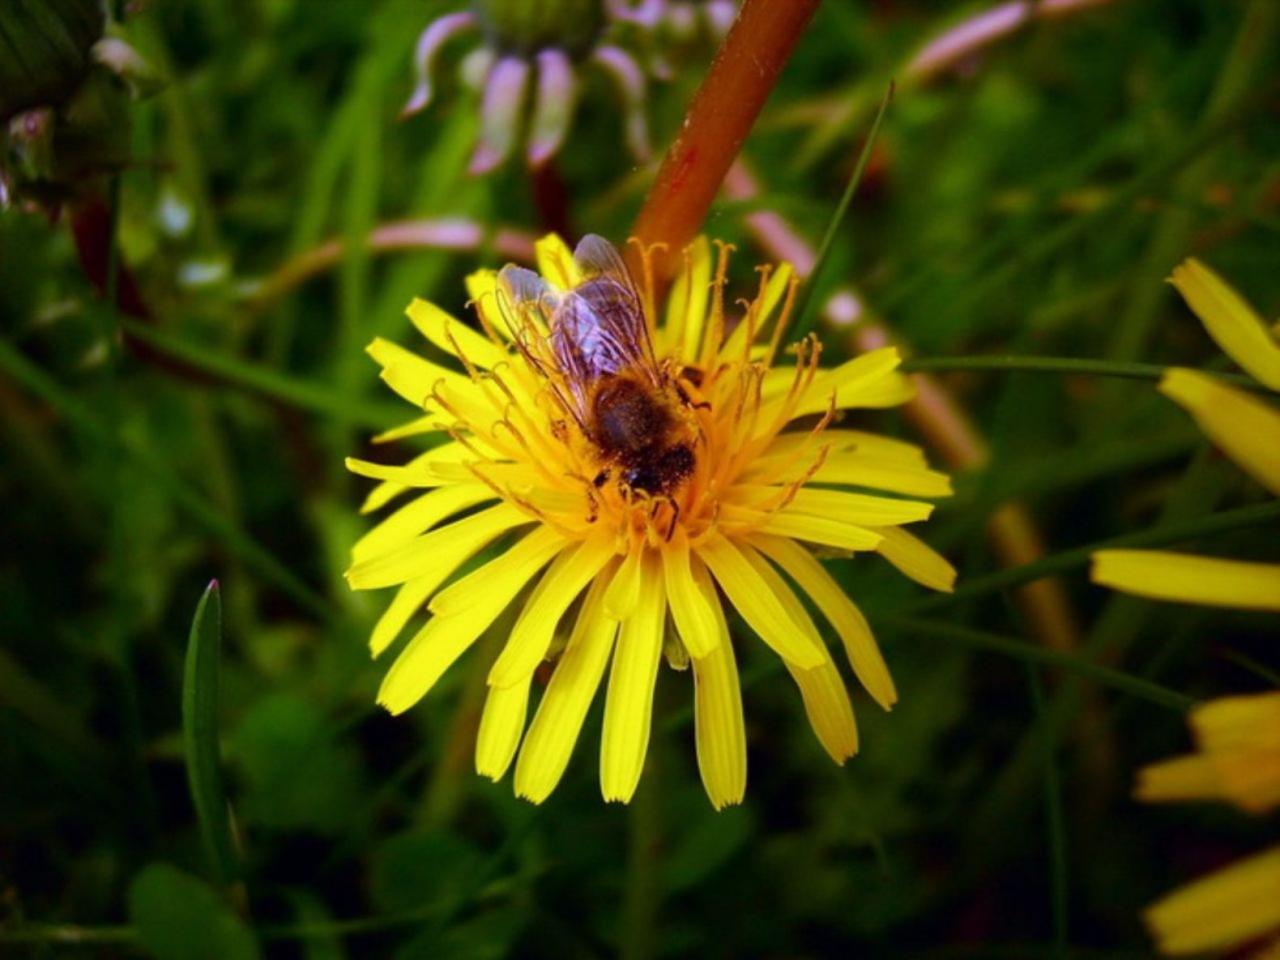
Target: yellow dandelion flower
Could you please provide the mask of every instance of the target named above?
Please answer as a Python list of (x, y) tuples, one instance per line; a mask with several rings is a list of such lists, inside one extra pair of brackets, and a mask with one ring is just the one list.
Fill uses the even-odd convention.
[[(1099, 584), (1153, 599), (1280, 612), (1280, 564), (1245, 562), (1158, 551), (1110, 550), (1095, 552), (1092, 579)], [(1243, 470), (1272, 493), (1280, 496), (1280, 411), (1275, 406), (1200, 372), (1174, 367), (1163, 376), (1159, 389), (1193, 417), (1204, 434)], [(1217, 343), (1244, 369), (1263, 384), (1280, 390), (1280, 344), (1255, 311), (1213, 271), (1191, 258), (1174, 270), (1172, 281)]]
[[(857, 728), (845, 684), (796, 588), (803, 590), (839, 636), (856, 677), (886, 710), (896, 701), (895, 687), (866, 621), (812, 551), (876, 551), (911, 578), (947, 590), (955, 575), (945, 560), (900, 527), (927, 518), (934, 506), (919, 498), (949, 495), (949, 478), (928, 468), (918, 447), (832, 424), (839, 410), (898, 405), (912, 394), (894, 349), (877, 350), (829, 370), (819, 367), (820, 345), (811, 337), (782, 350), (797, 283), (790, 266), (762, 271), (757, 295), (731, 320), (724, 296), (728, 247), (715, 259), (705, 238), (690, 246), (659, 323), (652, 282), (635, 283), (608, 242), (589, 236), (572, 253), (556, 235), (537, 244), (538, 272), (510, 266), (467, 278), (481, 333), (426, 302), (414, 301), (407, 314), (427, 340), (459, 363), (447, 367), (380, 339), (368, 348), (391, 388), (423, 411), (417, 419), (382, 438), (437, 433), (449, 438), (401, 467), (349, 460), (353, 472), (382, 481), (364, 503), (370, 511), (413, 489), (423, 491), (357, 542), (347, 577), (353, 589), (399, 588), (370, 640), (375, 657), (387, 649), (424, 604), (430, 616), (398, 654), (380, 689), (378, 701), (395, 714), (412, 707), (518, 596), (522, 607), (492, 667), (476, 750), (477, 771), (496, 780), (515, 762), (515, 791), (536, 803), (550, 795), (566, 768), (592, 701), (608, 669), (599, 776), (605, 800), (628, 801), (637, 787), (648, 745), (655, 683), (662, 659), (677, 669), (692, 668), (697, 758), (705, 788), (715, 808), (741, 801), (746, 782), (746, 745), (735, 652), (724, 609), (724, 600), (785, 663), (822, 747), (839, 763), (857, 750)], [(537, 667), (549, 659), (555, 665), (526, 731)], [(464, 564), (495, 543), (493, 558), (458, 576)]]
[[(1199, 752), (1151, 765), (1142, 770), (1136, 792), (1145, 801), (1223, 800), (1257, 815), (1280, 807), (1280, 691), (1256, 695), (1222, 698), (1200, 706), (1191, 714), (1190, 723)], [(1175, 955), (1230, 948), (1280, 932), (1280, 848), (1274, 848), (1232, 865), (1175, 891), (1149, 908), (1145, 917), (1162, 951)], [(1280, 938), (1271, 947), (1280, 950)]]
[(1251, 813), (1264, 813), (1280, 806), (1280, 691), (1261, 694), (1220, 698), (1193, 709), (1189, 721), (1198, 749), (1196, 753), (1148, 766), (1141, 771), (1137, 791), (1138, 798), (1150, 802), (1198, 800), (1217, 800), (1229, 802)]
[[(1217, 699), (1195, 709), (1189, 720), (1199, 751), (1149, 766), (1141, 771), (1135, 795), (1148, 802), (1215, 800), (1229, 802), (1251, 813), (1265, 813), (1280, 806), (1280, 692)], [(1235, 948), (1263, 938), (1271, 941), (1258, 956), (1280, 957), (1280, 913), (1280, 847), (1239, 862), (1173, 892), (1146, 910), (1146, 921), (1161, 950), (1169, 954), (1190, 954)], [(1145, 597), (1198, 604), (1280, 612), (1280, 564), (1255, 563), (1158, 551), (1108, 550), (1094, 554), (1093, 582)], [(1171, 368), (1161, 381), (1160, 391), (1188, 411), (1208, 438), (1258, 483), (1280, 496), (1280, 412), (1269, 404), (1197, 371)], [(1255, 311), (1220, 276), (1193, 258), (1176, 268), (1171, 280), (1214, 339), (1246, 372), (1268, 387), (1280, 388), (1280, 345)]]
[[(1177, 955), (1194, 954), (1237, 947), (1280, 929), (1280, 846), (1245, 859), (1181, 888), (1149, 908), (1146, 918), (1162, 952)], [(1273, 942), (1254, 955), (1259, 958), (1276, 956), (1280, 949), (1280, 943)]]

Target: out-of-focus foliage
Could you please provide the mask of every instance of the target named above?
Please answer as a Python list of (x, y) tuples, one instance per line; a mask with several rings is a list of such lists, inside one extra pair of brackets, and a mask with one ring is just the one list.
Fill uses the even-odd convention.
[[(938, 629), (894, 631), (923, 594), (867, 558), (830, 564), (875, 622), (902, 699), (888, 716), (858, 696), (863, 752), (841, 770), (830, 765), (761, 650), (742, 647), (751, 770), (746, 805), (714, 814), (696, 782), (688, 675), (663, 674), (649, 771), (633, 808), (602, 805), (596, 780), (598, 703), (561, 789), (538, 809), (472, 773), (470, 755), (488, 655), (471, 654), (409, 715), (393, 721), (372, 705), (380, 671), (364, 642), (384, 599), (350, 594), (342, 582), (363, 489), (341, 462), (397, 416), (361, 349), (373, 335), (412, 340), (402, 309), (415, 294), (462, 312), (466, 271), (503, 259), (490, 249), (372, 251), (352, 241), (299, 283), (277, 270), (332, 238), (361, 239), (382, 223), (450, 217), (538, 233), (558, 211), (574, 229), (623, 238), (651, 177), (625, 160), (608, 96), (588, 98), (553, 175), (532, 182), (520, 164), (469, 179), (477, 104), (446, 77), (426, 113), (401, 125), (416, 30), (451, 7), (440, 1), (171, 0), (129, 5), (128, 40), (165, 83), (156, 95), (129, 101), (130, 160), (118, 182), (118, 249), (146, 315), (109, 310), (100, 295), (109, 246), (84, 205), (54, 220), (10, 209), (0, 218), (0, 953), (39, 956), (600, 956), (1051, 955), (1054, 943), (1146, 956), (1139, 908), (1202, 869), (1257, 846), (1264, 827), (1212, 808), (1142, 809), (1128, 798), (1133, 768), (1184, 746), (1178, 711), (964, 644), (951, 627), (1029, 638), (1011, 593), (994, 592), (921, 611)], [(1190, 252), (1215, 265), (1269, 318), (1280, 314), (1280, 21), (1269, 0), (1116, 0), (1070, 17), (1039, 20), (926, 85), (903, 84), (823, 283), (849, 285), (922, 356), (998, 353), (1213, 365), (1217, 353), (1163, 278)], [(931, 535), (969, 581), (998, 568), (982, 525), (1003, 502), (1021, 497), (1052, 553), (1258, 500), (1260, 491), (1205, 446), (1183, 414), (1143, 382), (1003, 372), (947, 378), (992, 444), (990, 466), (963, 472)], [(982, 8), (980, 4), (832, 2), (823, 5), (745, 150), (770, 207), (815, 239), (842, 188), (884, 86), (926, 39)], [(1075, 565), (1062, 576), (1087, 656), (1196, 698), (1262, 688), (1277, 663), (1274, 620), (1107, 596)], [(197, 598), (212, 576), (222, 583), (221, 750), (244, 878), (216, 887), (187, 791), (180, 724), (184, 648)], [(653, 142), (669, 143), (703, 67), (694, 61), (650, 91)], [(1194, 544), (1204, 553), (1277, 560), (1275, 521)], [(715, 207), (707, 231), (754, 252), (738, 202)], [(833, 359), (853, 351), (843, 331), (825, 332)], [(878, 429), (912, 436), (898, 416), (870, 417)], [(755, 254), (735, 257), (745, 293)], [(100, 226), (111, 194), (99, 180)]]

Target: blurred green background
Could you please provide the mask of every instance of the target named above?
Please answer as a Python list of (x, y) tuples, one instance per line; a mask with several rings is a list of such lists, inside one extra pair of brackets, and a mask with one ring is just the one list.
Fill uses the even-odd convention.
[[(1277, 665), (1275, 619), (1109, 598), (1075, 565), (1063, 576), (1087, 654), (1163, 691), (1144, 697), (981, 644), (959, 627), (1020, 639), (1030, 635), (1006, 591), (913, 610), (924, 594), (872, 558), (830, 565), (877, 625), (902, 701), (888, 716), (855, 692), (864, 749), (844, 769), (831, 766), (762, 647), (742, 643), (751, 772), (745, 805), (715, 814), (696, 777), (687, 673), (662, 672), (650, 768), (631, 808), (602, 804), (596, 774), (599, 703), (560, 790), (536, 809), (472, 772), (471, 749), (488, 653), (466, 657), (414, 711), (392, 720), (372, 703), (383, 668), (369, 660), (365, 638), (386, 597), (350, 594), (342, 581), (364, 485), (342, 469), (346, 454), (401, 460), (409, 445), (369, 452), (367, 436), (409, 414), (381, 386), (361, 347), (375, 334), (413, 344), (402, 310), (413, 295), (462, 311), (465, 272), (504, 259), (494, 249), (373, 251), (353, 241), (305, 280), (280, 270), (293, 257), (396, 220), (449, 217), (536, 234), (565, 216), (571, 229), (624, 239), (653, 172), (625, 159), (619, 110), (600, 77), (587, 79), (580, 116), (557, 163), (558, 214), (519, 161), (477, 180), (465, 172), (477, 130), (476, 97), (452, 79), (459, 52), (449, 49), (435, 105), (400, 123), (418, 31), (454, 5), (426, 0), (160, 0), (132, 5), (122, 33), (157, 75), (107, 126), (123, 155), (51, 218), (15, 201), (0, 220), (0, 956), (308, 957), (1147, 956), (1139, 910), (1168, 889), (1259, 845), (1276, 827), (1208, 807), (1141, 808), (1128, 798), (1135, 767), (1185, 748), (1183, 700), (1265, 688)], [(1188, 253), (1209, 261), (1271, 318), (1280, 313), (1280, 12), (1271, 0), (1115, 0), (1075, 14), (1038, 19), (928, 83), (902, 83), (821, 286), (850, 284), (923, 357), (1000, 353), (1211, 365), (1217, 352), (1163, 278)], [(998, 505), (1019, 497), (1035, 515), (1051, 553), (1261, 499), (1259, 491), (1198, 438), (1188, 419), (1145, 383), (1040, 374), (960, 374), (946, 378), (992, 443), (990, 467), (965, 473), (926, 534), (971, 581), (997, 568), (982, 528)], [(980, 4), (827, 1), (804, 39), (745, 151), (764, 187), (760, 201), (717, 205), (706, 230), (739, 245), (734, 280), (747, 292), (758, 253), (741, 215), (772, 208), (816, 239), (852, 168), (882, 90), (926, 40), (986, 8)], [(206, 857), (187, 785), (181, 727), (183, 660), (195, 605), (212, 577), (222, 586), (219, 737), (244, 871), (227, 883)], [(673, 79), (650, 86), (653, 142), (666, 146), (711, 54), (682, 50)], [(1278, 559), (1275, 524), (1194, 544), (1219, 555)], [(119, 292), (147, 304), (145, 321), (111, 308), (101, 293), (113, 258), (129, 270)], [(873, 428), (912, 437), (898, 414), (867, 417)], [(836, 330), (824, 335), (833, 358), (852, 349)], [(929, 617), (932, 628), (894, 629), (905, 614)]]

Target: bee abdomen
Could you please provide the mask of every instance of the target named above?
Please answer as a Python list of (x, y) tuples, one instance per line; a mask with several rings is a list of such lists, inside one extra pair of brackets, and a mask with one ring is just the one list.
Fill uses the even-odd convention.
[(692, 473), (695, 462), (693, 450), (688, 444), (681, 443), (665, 448), (651, 448), (642, 452), (630, 462), (622, 477), (623, 481), (633, 489), (652, 494), (668, 493)]
[(670, 414), (638, 384), (626, 379), (619, 379), (603, 385), (594, 399), (594, 442), (606, 453), (623, 455), (639, 453), (652, 445), (656, 439), (664, 436), (670, 425)]

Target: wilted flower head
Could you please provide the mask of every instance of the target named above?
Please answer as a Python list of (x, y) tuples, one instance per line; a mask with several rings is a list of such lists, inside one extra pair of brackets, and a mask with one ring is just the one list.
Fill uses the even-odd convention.
[[(383, 653), (425, 604), (431, 616), (399, 653), (383, 683), (378, 700), (395, 714), (415, 704), (527, 586), (533, 585), (488, 676), (489, 692), (478, 736), (478, 772), (499, 779), (519, 752), (514, 789), (536, 803), (550, 794), (567, 764), (596, 690), (610, 664), (600, 761), (604, 798), (629, 801), (642, 771), (660, 662), (693, 673), (697, 754), (704, 785), (715, 807), (740, 801), (746, 781), (745, 731), (735, 652), (724, 609), (725, 601), (780, 658), (797, 686), (818, 740), (837, 763), (857, 752), (853, 708), (837, 666), (795, 587), (807, 594), (841, 640), (855, 676), (884, 709), (896, 702), (895, 687), (864, 617), (813, 552), (877, 552), (911, 578), (936, 589), (950, 590), (954, 574), (948, 563), (901, 527), (928, 518), (934, 506), (917, 498), (949, 495), (949, 478), (927, 468), (919, 448), (834, 423), (840, 410), (897, 405), (912, 395), (894, 348), (874, 351), (829, 370), (819, 367), (820, 346), (812, 336), (784, 351), (796, 282), (790, 266), (762, 270), (757, 294), (735, 319), (725, 305), (727, 247), (715, 261), (706, 240), (694, 244), (660, 314), (651, 282), (635, 283), (611, 245), (588, 236), (573, 254), (553, 235), (538, 243), (538, 273), (518, 267), (476, 273), (467, 282), (483, 334), (419, 300), (407, 315), (433, 345), (456, 359), (458, 368), (443, 366), (379, 338), (369, 346), (386, 382), (424, 415), (382, 439), (443, 432), (450, 438), (402, 467), (348, 460), (353, 472), (383, 481), (365, 501), (371, 511), (414, 488), (427, 491), (385, 519), (356, 544), (347, 580), (356, 589), (398, 586), (398, 593), (373, 631), (373, 654)], [(545, 660), (555, 663), (532, 723), (524, 730), (536, 673)], [(491, 558), (445, 585), (476, 555), (496, 541)], [(847, 489), (891, 490), (892, 497)]]
[(423, 110), (432, 102), (437, 58), (448, 41), (463, 34), (480, 34), (483, 42), (461, 61), (461, 80), (481, 92), (482, 125), (479, 142), (471, 160), (471, 173), (482, 174), (502, 164), (522, 145), (529, 164), (535, 168), (553, 157), (564, 143), (576, 110), (582, 69), (602, 71), (614, 87), (622, 112), (626, 143), (636, 161), (646, 161), (650, 154), (646, 92), (648, 76), (664, 77), (670, 74), (670, 55), (701, 38), (717, 38), (726, 32), (736, 10), (734, 0), (638, 0), (473, 0), (468, 9), (447, 14), (431, 22), (419, 37), (414, 60), (418, 83), (403, 111), (406, 116)]

